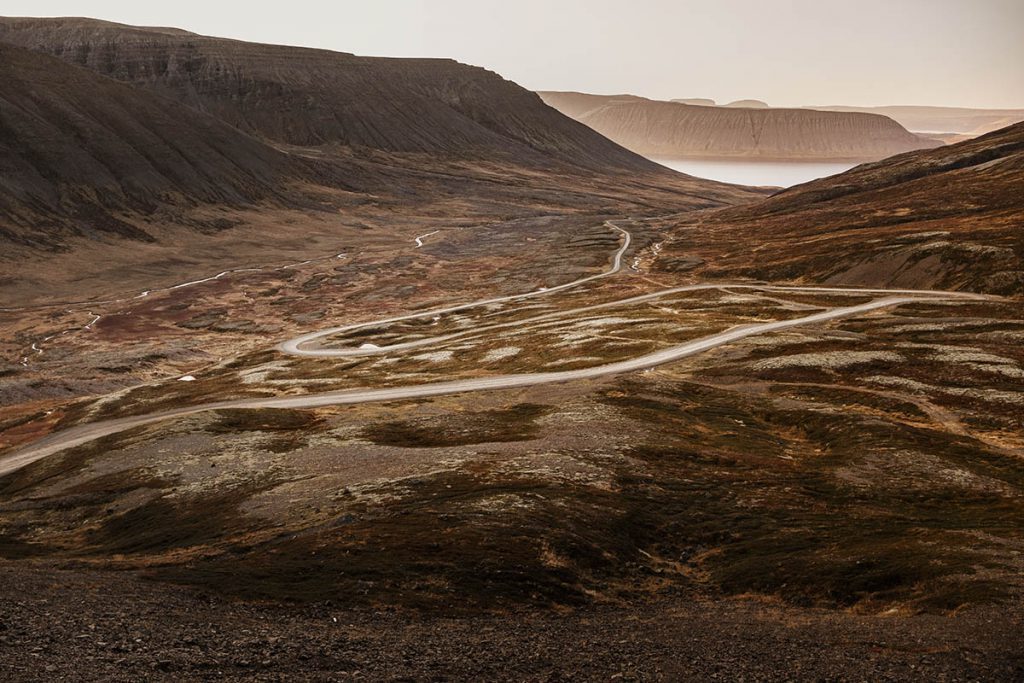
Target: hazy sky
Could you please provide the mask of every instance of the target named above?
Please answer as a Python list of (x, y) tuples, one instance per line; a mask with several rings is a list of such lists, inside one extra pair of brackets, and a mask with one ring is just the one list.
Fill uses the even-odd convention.
[(774, 105), (833, 104), (925, 104), (1024, 108), (1024, 0), (387, 0), (333, 1), (289, 0), (274, 3), (183, 0), (155, 3), (132, 0), (3, 0), (0, 10), (5, 15), (44, 16), (87, 16), (135, 24), (175, 26), (200, 33), (258, 41), (319, 47), (367, 55), (448, 57), (489, 68), (529, 88), (611, 93), (628, 92), (655, 98), (708, 97), (724, 102), (742, 98), (760, 98)]

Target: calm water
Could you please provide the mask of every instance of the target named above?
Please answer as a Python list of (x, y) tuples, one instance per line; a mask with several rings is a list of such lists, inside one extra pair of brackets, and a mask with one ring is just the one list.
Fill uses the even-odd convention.
[(737, 184), (761, 186), (776, 186), (787, 187), (845, 171), (857, 165), (853, 163), (812, 162), (786, 162), (731, 160), (705, 160), (685, 159), (679, 160), (653, 159), (658, 163), (678, 171), (694, 176)]

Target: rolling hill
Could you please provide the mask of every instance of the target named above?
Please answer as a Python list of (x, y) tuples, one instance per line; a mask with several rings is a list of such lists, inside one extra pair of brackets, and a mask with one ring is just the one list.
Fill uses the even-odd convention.
[(675, 223), (678, 237), (667, 246), (661, 267), (670, 270), (690, 270), (702, 277), (750, 277), (766, 280), (912, 288), (958, 289), (1004, 295), (1024, 294), (1024, 122), (966, 142), (931, 150), (917, 151), (857, 167), (845, 173), (791, 188), (757, 204), (703, 213)]

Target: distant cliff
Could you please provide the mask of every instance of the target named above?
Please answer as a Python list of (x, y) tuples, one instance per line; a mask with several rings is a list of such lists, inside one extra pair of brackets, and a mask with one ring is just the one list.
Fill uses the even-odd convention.
[(854, 107), (838, 106), (817, 106), (805, 108), (832, 111), (872, 113), (886, 116), (896, 121), (911, 131), (957, 133), (974, 136), (981, 135), (1024, 120), (1024, 109), (976, 109), (955, 107), (913, 106), (898, 105), (875, 107)]
[(796, 109), (757, 109), (702, 106), (650, 100), (627, 95), (603, 97), (576, 93), (541, 92), (545, 102), (627, 148), (649, 157), (680, 158), (738, 158), (792, 160), (875, 160), (903, 152), (941, 146), (942, 142), (913, 134), (891, 119), (881, 115)]

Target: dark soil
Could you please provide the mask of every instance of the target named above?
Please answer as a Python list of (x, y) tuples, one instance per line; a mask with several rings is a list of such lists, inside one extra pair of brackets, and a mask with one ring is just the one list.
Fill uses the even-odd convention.
[(861, 616), (839, 611), (795, 610), (753, 601), (664, 602), (641, 609), (607, 606), (564, 612), (513, 612), (485, 615), (458, 615), (339, 609), (328, 603), (300, 606), (277, 603), (234, 602), (175, 587), (143, 581), (128, 573), (69, 571), (21, 563), (0, 565), (0, 678), (12, 681), (137, 681), (141, 680), (350, 681), (514, 681), (613, 680), (636, 681), (722, 680), (771, 681), (1021, 680), (1024, 675), (1021, 607), (973, 609), (953, 616)]

